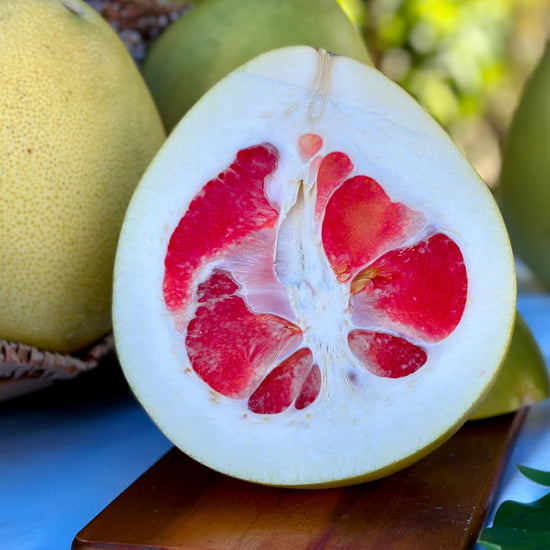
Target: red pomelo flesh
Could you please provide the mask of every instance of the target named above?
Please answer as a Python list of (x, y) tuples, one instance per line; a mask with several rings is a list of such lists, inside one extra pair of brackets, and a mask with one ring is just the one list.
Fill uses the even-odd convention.
[[(188, 304), (181, 298), (195, 296), (198, 305), (187, 327), (186, 346), (193, 370), (214, 390), (233, 399), (249, 398), (248, 409), (255, 414), (274, 414), (282, 412), (293, 404), (314, 361), (322, 362), (309, 348), (295, 349), (302, 344), (304, 327), (268, 312), (253, 312), (246, 302), (247, 288), (239, 288), (229, 273), (221, 273), (214, 268), (208, 280), (191, 289), (197, 269), (206, 270), (220, 259), (243, 253), (238, 243), (253, 240), (260, 230), (277, 232), (278, 211), (265, 194), (265, 180), (277, 167), (278, 152), (273, 145), (262, 144), (239, 151), (231, 165), (215, 179), (206, 183), (201, 193), (192, 202), (171, 237), (165, 260), (164, 296), (167, 307), (176, 312)], [(345, 179), (353, 171), (353, 164), (346, 153), (338, 151), (322, 156), (317, 173), (315, 218), (321, 217), (323, 247), (338, 284), (344, 284), (350, 297), (348, 310), (355, 327), (368, 328), (374, 324), (400, 330), (401, 337), (356, 329), (347, 336), (351, 352), (372, 373), (393, 378), (410, 375), (426, 362), (426, 351), (405, 340), (406, 336), (437, 342), (449, 335), (460, 321), (467, 297), (467, 274), (459, 247), (446, 235), (439, 233), (407, 247), (395, 249), (397, 245), (414, 239), (425, 224), (423, 215), (390, 200), (378, 182), (361, 174)], [(307, 134), (298, 138), (297, 149), (307, 159), (323, 145), (322, 136)], [(310, 387), (307, 399), (301, 399), (299, 408), (305, 408), (315, 402), (314, 390)], [(307, 369), (297, 357), (305, 354), (309, 358)], [(272, 279), (276, 279), (275, 264), (272, 260)], [(351, 284), (345, 283), (357, 272)], [(317, 395), (322, 385), (315, 385)], [(251, 284), (263, 284), (262, 279)]]
[(319, 388), (312, 387), (309, 383), (305, 391), (306, 397), (302, 395), (302, 388), (313, 366), (312, 362), (313, 358), (311, 351), (305, 347), (295, 352), (272, 370), (257, 388), (248, 400), (248, 407), (250, 411), (260, 414), (274, 414), (282, 412), (288, 408), (298, 396), (302, 396), (301, 402), (301, 408), (304, 408), (305, 402), (314, 399), (310, 394), (318, 392)]
[(195, 315), (187, 327), (186, 345), (191, 363), (195, 371), (213, 389), (226, 396), (236, 398), (246, 397), (267, 372), (268, 368), (300, 333), (300, 329), (288, 321), (276, 316), (268, 314), (258, 315), (251, 312), (242, 297), (231, 295), (211, 298), (197, 308)]
[[(325, 209), (332, 192), (342, 185), (345, 179), (353, 171), (353, 165), (347, 154), (339, 152), (331, 152), (321, 159), (318, 160), (319, 166), (317, 176), (316, 217), (317, 219), (325, 217), (326, 219)], [(347, 228), (339, 226), (336, 220), (334, 229), (341, 235)], [(324, 225), (331, 226), (330, 222), (327, 220)], [(319, 135), (319, 142), (323, 142)]]
[(515, 313), (515, 284), (513, 258), (504, 225), (489, 191), (451, 141), (412, 99), (377, 71), (345, 58), (301, 46), (266, 53), (221, 81), (181, 120), (152, 164), (131, 201), (121, 235), (115, 271), (113, 314), (117, 351), (125, 373), (140, 402), (167, 436), (186, 453), (216, 470), (253, 482), (296, 487), (342, 485), (377, 478), (410, 464), (444, 441), (460, 426), (489, 389), (507, 349)]
[(352, 303), (357, 324), (370, 316), (380, 317), (391, 326), (401, 329), (405, 334), (433, 342), (440, 341), (452, 332), (460, 320), (466, 303), (467, 289), (467, 274), (462, 255), (456, 243), (446, 235), (438, 233), (412, 246), (389, 251), (359, 273), (351, 283)]
[(424, 365), (427, 359), (427, 354), (423, 349), (409, 342), (405, 339), (394, 335), (371, 331), (355, 330), (349, 333), (348, 340), (351, 350), (370, 371), (380, 376), (395, 378), (406, 376), (414, 372)]
[[(322, 233), (323, 245), (330, 262), (340, 281), (345, 281), (384, 252), (406, 241), (424, 225), (424, 216), (400, 203), (395, 203), (391, 201), (379, 183), (366, 175), (359, 175), (345, 181), (341, 186), (336, 189), (327, 204)], [(445, 258), (441, 263), (445, 266)]]
[[(166, 274), (164, 286), (164, 295), (168, 307), (177, 308), (188, 296), (188, 285), (195, 270), (210, 257), (215, 256), (220, 250), (230, 246), (252, 232), (273, 225), (276, 218), (276, 211), (271, 208), (265, 197), (263, 187), (264, 178), (275, 169), (277, 161), (276, 152), (269, 146), (258, 146), (240, 152), (234, 164), (205, 186), (202, 193), (196, 197), (190, 206), (188, 214), (182, 219), (172, 238), (166, 258)], [(225, 204), (231, 204), (233, 208), (226, 208)], [(217, 223), (210, 223), (213, 218)]]

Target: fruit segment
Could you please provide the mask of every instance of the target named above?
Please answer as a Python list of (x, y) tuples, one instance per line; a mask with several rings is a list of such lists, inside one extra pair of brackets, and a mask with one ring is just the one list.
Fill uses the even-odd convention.
[(359, 325), (375, 317), (411, 337), (421, 338), (429, 342), (437, 342), (448, 336), (455, 328), (460, 320), (465, 306), (467, 290), (467, 276), (463, 258), (459, 248), (449, 237), (440, 232), (413, 246), (389, 251), (358, 274), (351, 283), (351, 302), (355, 320)]
[(298, 140), (298, 149), (301, 156), (303, 160), (308, 160), (312, 158), (319, 150), (322, 146), (322, 138), (315, 134), (303, 134)]
[[(312, 367), (313, 356), (311, 351), (306, 348), (302, 348), (289, 357), (270, 372), (248, 400), (248, 407), (250, 411), (260, 414), (272, 414), (279, 413), (287, 409), (297, 397)], [(307, 397), (301, 397), (301, 402), (307, 401)], [(305, 393), (311, 393), (309, 386)]]
[(214, 272), (211, 278), (200, 286), (199, 293), (200, 304), (187, 328), (186, 345), (190, 361), (194, 370), (210, 387), (223, 395), (234, 399), (248, 397), (278, 358), (301, 337), (301, 330), (291, 323), (275, 315), (263, 314), (258, 315), (251, 312), (242, 297), (233, 294), (238, 288), (228, 275), (220, 272)]
[(202, 265), (228, 247), (254, 232), (273, 225), (277, 218), (277, 213), (268, 202), (264, 193), (264, 179), (275, 170), (278, 162), (278, 153), (272, 145), (258, 145), (239, 152), (233, 164), (216, 178), (208, 182), (190, 204), (187, 212), (172, 235), (165, 260), (164, 295), (166, 305), (172, 310), (183, 308), (191, 293), (190, 285), (196, 270)]
[[(321, 162), (318, 170), (316, 186), (317, 193), (316, 202), (316, 218), (322, 218), (324, 214), (327, 203), (333, 191), (340, 186), (353, 170), (353, 164), (346, 154), (339, 152), (331, 152), (324, 157)], [(330, 225), (327, 219), (326, 226)], [(335, 223), (335, 227), (338, 232), (338, 228)]]
[(299, 410), (304, 409), (314, 402), (320, 392), (322, 379), (320, 370), (318, 365), (314, 363), (302, 386), (301, 390), (294, 403), (295, 408)]
[(392, 202), (379, 184), (370, 177), (359, 175), (347, 180), (334, 191), (326, 207), (326, 212), (323, 220), (322, 239), (324, 248), (330, 263), (339, 280), (346, 281), (360, 269), (371, 262), (382, 253), (402, 243), (416, 233), (425, 223), (424, 215), (407, 207), (403, 204)]
[[(231, 399), (242, 400), (249, 412), (268, 415), (305, 409), (317, 401), (327, 377), (339, 371), (351, 387), (360, 375), (399, 378), (411, 375), (429, 361), (430, 345), (448, 337), (458, 325), (465, 307), (468, 287), (467, 273), (460, 247), (447, 235), (433, 229), (423, 213), (391, 199), (379, 183), (367, 175), (353, 174), (354, 164), (346, 153), (335, 150), (322, 155), (323, 139), (315, 134), (303, 134), (296, 145), (304, 168), (292, 200), (281, 201), (282, 206), (271, 203), (266, 190), (268, 176), (272, 185), (286, 185), (276, 179), (279, 154), (273, 145), (264, 144), (241, 150), (230, 167), (208, 183), (194, 199), (173, 234), (168, 246), (164, 284), (165, 303), (175, 316), (185, 309), (188, 321), (182, 330), (192, 370), (213, 390)], [(261, 294), (274, 295), (285, 293), (285, 299), (257, 299)], [(276, 312), (277, 301), (287, 304)], [(199, 272), (204, 280), (196, 284)]]
[(380, 332), (361, 330), (354, 330), (348, 335), (348, 340), (352, 353), (373, 373), (383, 377), (396, 378), (406, 376), (414, 372), (424, 365), (427, 359), (426, 351), (403, 338)]

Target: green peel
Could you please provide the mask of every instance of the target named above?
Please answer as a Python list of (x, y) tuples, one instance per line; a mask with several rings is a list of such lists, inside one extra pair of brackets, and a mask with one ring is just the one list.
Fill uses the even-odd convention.
[(497, 193), (497, 199), (501, 208), (510, 236), (513, 248), (538, 279), (546, 286), (550, 285), (550, 217), (548, 213), (550, 209), (550, 40), (545, 52), (526, 85), (510, 126), (504, 145), (501, 176)]
[(490, 391), (470, 419), (481, 419), (514, 412), (525, 406), (544, 400), (550, 396), (550, 384), (548, 370), (543, 356), (533, 336), (523, 318), (517, 313), (515, 326), (508, 352), (496, 380)]
[(197, 5), (186, 15), (171, 25), (152, 45), (143, 65), (143, 75), (157, 104), (167, 131), (171, 131), (183, 115), (208, 89), (233, 70), (260, 54), (276, 48), (297, 45), (307, 45), (334, 53), (348, 56), (366, 64), (372, 65), (368, 51), (358, 28), (347, 16), (336, 0), (208, 0)]

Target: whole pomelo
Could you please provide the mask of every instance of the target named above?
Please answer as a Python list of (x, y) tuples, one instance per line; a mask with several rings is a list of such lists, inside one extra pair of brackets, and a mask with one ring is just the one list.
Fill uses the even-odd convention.
[(386, 475), (424, 456), (458, 429), (489, 390), (507, 350), (515, 316), (515, 269), (509, 241), (498, 207), (486, 185), (448, 137), (410, 96), (375, 69), (349, 58), (302, 46), (266, 52), (228, 75), (206, 93), (182, 119), (154, 159), (132, 198), (121, 232), (115, 265), (113, 308), (115, 342), (122, 367), (138, 399), (168, 437), (187, 454), (221, 472), (255, 482), (282, 486), (313, 487), (354, 483)]
[(358, 29), (348, 18), (336, 0), (205, 0), (172, 25), (153, 43), (143, 64), (143, 74), (157, 104), (167, 130), (171, 130), (190, 107), (215, 83), (230, 72), (257, 55), (275, 48), (294, 45), (307, 45), (355, 58), (359, 61), (368, 63), (370, 59), (367, 49)]
[(0, 0), (0, 173), (0, 246), (2, 262), (0, 273), (0, 337), (44, 349), (68, 353), (86, 346), (111, 329), (110, 311), (113, 261), (119, 231), (128, 201), (143, 172), (165, 137), (159, 115), (143, 80), (129, 55), (113, 30), (94, 10), (79, 0)]
[(488, 394), (478, 405), (471, 419), (481, 419), (514, 412), (521, 408), (546, 399), (550, 396), (550, 383), (548, 369), (543, 355), (525, 320), (524, 320), (518, 312), (509, 348), (498, 375)]
[(503, 148), (502, 170), (498, 190), (498, 199), (507, 225), (514, 250), (542, 283), (550, 286), (550, 79), (550, 42), (524, 89), (510, 126)]

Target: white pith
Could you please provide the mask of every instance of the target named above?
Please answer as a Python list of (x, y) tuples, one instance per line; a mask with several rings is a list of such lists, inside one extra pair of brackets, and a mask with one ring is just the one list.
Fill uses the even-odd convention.
[[(172, 441), (191, 456), (220, 471), (254, 481), (284, 485), (320, 484), (353, 478), (386, 469), (420, 452), (454, 428), (490, 384), (505, 352), (515, 313), (515, 283), (512, 257), (503, 224), (488, 190), (439, 127), (402, 91), (377, 72), (345, 58), (330, 58), (311, 49), (298, 47), (266, 54), (226, 78), (192, 109), (176, 129), (151, 166), (132, 200), (121, 236), (115, 272), (114, 321), (118, 353), (127, 378), (144, 407)], [(303, 344), (312, 348), (323, 374), (323, 392), (311, 407), (268, 416), (249, 413), (245, 400), (230, 399), (215, 393), (194, 373), (187, 358), (182, 332), (177, 332), (161, 295), (165, 253), (172, 232), (201, 187), (231, 163), (238, 150), (265, 142), (272, 143), (280, 153), (278, 170), (269, 181), (267, 193), (280, 209), (275, 271), (288, 290), (290, 311), (278, 312), (305, 329)], [(324, 138), (323, 154), (333, 151), (347, 152), (355, 166), (353, 173), (374, 177), (393, 200), (425, 213), (430, 228), (447, 233), (462, 249), (469, 280), (467, 306), (460, 324), (444, 341), (428, 346), (428, 362), (414, 374), (398, 379), (380, 378), (359, 367), (344, 343), (352, 327), (347, 309), (349, 296), (346, 285), (339, 284), (313, 234), (313, 184), (295, 145), (303, 133), (316, 133)], [(251, 305), (264, 312), (263, 304)]]
[(345, 287), (337, 283), (336, 278), (323, 252), (319, 233), (314, 230), (313, 224), (315, 204), (315, 193), (307, 193), (300, 184), (299, 195), (290, 212), (284, 217), (278, 234), (279, 240), (275, 257), (275, 271), (278, 279), (286, 287), (291, 307), (297, 324), (304, 332), (304, 345), (312, 350), (315, 362), (322, 360), (332, 360), (334, 355), (340, 355), (346, 348), (346, 328), (349, 332), (349, 315), (344, 314), (350, 300)]

